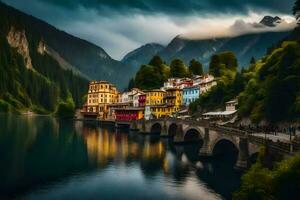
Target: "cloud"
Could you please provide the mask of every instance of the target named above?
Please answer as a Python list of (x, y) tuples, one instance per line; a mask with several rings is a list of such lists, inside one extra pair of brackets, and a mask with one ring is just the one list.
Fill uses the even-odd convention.
[[(211, 18), (201, 19), (196, 24), (202, 24), (202, 27), (190, 28), (190, 31), (185, 33), (180, 36), (183, 38), (190, 39), (194, 40), (199, 39), (222, 38), (227, 37), (234, 37), (242, 35), (254, 33), (271, 32), (280, 32), (287, 31), (291, 30), (296, 27), (296, 22), (293, 17), (286, 15), (280, 17), (283, 19), (282, 22), (275, 27), (271, 27), (265, 26), (257, 22), (259, 22), (265, 15), (256, 13), (253, 12), (249, 12), (249, 15), (244, 17), (243, 19), (239, 18), (242, 16), (218, 16), (218, 19), (212, 16)], [(273, 13), (273, 17), (277, 14)]]
[[(170, 0), (166, 1), (158, 0), (63, 0), (0, 0), (14, 7), (41, 19), (69, 33), (92, 42), (106, 50), (109, 55), (116, 59), (120, 59), (128, 52), (146, 43), (155, 42), (166, 45), (175, 36), (180, 34), (190, 38), (202, 38), (214, 34), (214, 36), (231, 35), (235, 32), (241, 33), (254, 31), (248, 23), (253, 23), (261, 20), (264, 15), (277, 15), (287, 17), (290, 12), (294, 0), (270, 0), (266, 1), (258, 0), (200, 0)], [(236, 21), (242, 19), (245, 21)]]
[[(128, 13), (128, 10), (137, 12), (148, 13), (153, 13), (176, 14), (176, 15), (183, 14), (183, 15), (192, 13), (194, 14), (200, 12), (209, 11), (207, 12), (221, 13), (219, 12), (226, 13), (230, 12), (237, 13), (242, 13), (246, 11), (250, 8), (253, 8), (259, 10), (271, 10), (275, 12), (286, 13), (291, 13), (291, 9), (294, 2), (294, 0), (226, 0), (171, 0), (166, 1), (158, 0), (62, 0), (40, 0), (38, 1), (62, 7), (66, 9), (73, 9), (80, 6), (87, 8), (92, 8), (102, 12), (104, 7), (110, 10), (114, 10), (118, 12), (124, 13)], [(19, 1), (17, 0), (11, 0), (14, 1)], [(26, 0), (31, 1), (33, 0)]]

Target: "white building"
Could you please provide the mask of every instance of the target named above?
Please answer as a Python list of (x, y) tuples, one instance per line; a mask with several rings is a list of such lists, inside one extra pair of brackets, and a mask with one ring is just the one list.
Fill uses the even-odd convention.
[[(214, 76), (210, 75), (204, 75), (200, 81), (199, 83), (200, 87), (200, 89), (201, 93), (205, 93), (209, 91), (213, 86), (217, 85), (217, 81), (216, 83)], [(197, 85), (197, 82), (195, 82), (193, 83)]]
[(236, 107), (238, 104), (237, 100), (234, 100), (226, 102), (226, 111), (236, 111)]
[(188, 87), (193, 85), (193, 83), (192, 79), (188, 78), (169, 78), (164, 84), (163, 88), (161, 88), (165, 90), (175, 88), (183, 89), (184, 87)]
[(203, 116), (204, 118), (209, 119), (219, 119), (223, 120), (228, 119), (234, 119), (237, 113), (236, 106), (238, 104), (237, 100), (231, 100), (233, 101), (226, 102), (226, 110), (224, 111), (212, 112), (204, 113)]
[(119, 103), (130, 103), (128, 104), (133, 105), (134, 97), (134, 96), (138, 94), (142, 94), (143, 92), (137, 88), (133, 88), (131, 91), (123, 92), (121, 95), (121, 102)]
[(130, 92), (125, 92), (121, 93), (121, 102), (119, 103), (128, 103), (129, 101), (129, 96)]

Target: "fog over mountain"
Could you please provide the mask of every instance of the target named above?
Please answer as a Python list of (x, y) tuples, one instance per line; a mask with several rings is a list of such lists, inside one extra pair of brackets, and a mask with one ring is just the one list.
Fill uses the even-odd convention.
[(284, 32), (292, 30), (296, 27), (296, 22), (293, 18), (286, 16), (282, 18), (278, 17), (279, 16), (274, 17), (270, 16), (264, 16), (260, 22), (247, 22), (242, 19), (237, 20), (230, 26), (225, 25), (223, 24), (219, 24), (215, 26), (209, 26), (208, 29), (202, 28), (180, 35), (180, 37), (187, 39), (197, 40), (204, 39), (221, 38), (228, 37), (235, 37), (243, 35), (255, 33), (274, 32)]
[[(195, 38), (204, 38), (210, 35), (221, 37), (225, 35), (230, 36), (254, 31), (250, 24), (256, 22), (261, 19), (266, 15), (275, 16), (279, 16), (289, 22), (291, 18), (291, 8), (294, 0), (270, 0), (266, 1), (256, 0), (246, 0), (242, 1), (232, 0), (223, 1), (217, 0), (174, 0), (170, 1), (152, 0), (143, 1), (139, 0), (72, 0), (0, 0), (38, 18), (42, 19), (55, 26), (74, 35), (89, 41), (104, 48), (109, 55), (116, 59), (120, 60), (129, 52), (147, 43), (158, 43), (166, 46), (176, 35), (183, 35)], [(282, 26), (281, 30), (287, 28)], [(239, 29), (237, 34), (236, 28)], [(236, 22), (235, 26), (231, 26)]]
[(210, 59), (213, 54), (220, 53), (226, 51), (230, 51), (234, 52), (238, 59), (240, 68), (248, 66), (252, 57), (259, 59), (266, 53), (267, 49), (278, 43), (281, 40), (288, 36), (290, 32), (296, 25), (294, 19), (282, 18), (278, 16), (265, 16), (255, 22), (247, 23), (243, 20), (239, 19), (232, 25), (228, 27), (219, 25), (219, 27), (215, 27), (216, 31), (210, 32), (209, 30), (201, 29), (188, 33), (179, 35), (173, 38), (165, 48), (163, 48), (159, 51), (149, 51), (149, 48), (145, 48), (152, 45), (144, 45), (144, 48), (140, 48), (137, 49), (127, 54), (123, 60), (123, 61), (131, 66), (135, 69), (137, 69), (142, 65), (149, 62), (152, 56), (157, 55), (161, 56), (163, 60), (169, 63), (176, 58), (180, 58), (188, 65), (191, 59), (196, 59), (204, 64), (205, 68), (207, 69)]

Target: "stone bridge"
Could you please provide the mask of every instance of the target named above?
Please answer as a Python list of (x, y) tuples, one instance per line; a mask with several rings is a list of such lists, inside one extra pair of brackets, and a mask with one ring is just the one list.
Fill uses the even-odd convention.
[[(214, 156), (222, 153), (226, 153), (226, 149), (232, 149), (238, 152), (238, 158), (236, 164), (236, 168), (246, 169), (249, 165), (250, 158), (254, 155), (258, 153), (260, 146), (265, 144), (265, 139), (254, 137), (246, 132), (237, 129), (224, 127), (222, 126), (211, 125), (207, 122), (168, 118), (166, 119), (145, 120), (135, 121), (130, 124), (130, 128), (145, 134), (156, 134), (165, 137), (172, 137), (175, 144), (198, 141), (203, 144), (198, 155), (207, 157)], [(282, 154), (290, 154), (289, 146), (283, 147), (274, 143), (269, 146)]]

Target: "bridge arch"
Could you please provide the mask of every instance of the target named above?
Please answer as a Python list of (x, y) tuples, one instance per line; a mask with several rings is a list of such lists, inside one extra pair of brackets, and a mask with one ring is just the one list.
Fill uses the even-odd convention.
[(158, 123), (155, 123), (151, 126), (150, 133), (155, 134), (161, 134), (162, 130), (162, 125), (161, 124), (157, 122)]
[(212, 151), (212, 155), (214, 156), (218, 156), (228, 154), (233, 154), (236, 156), (237, 156), (239, 151), (239, 147), (238, 143), (235, 139), (228, 137), (221, 137), (219, 138), (218, 138), (213, 142), (211, 147)]
[(199, 129), (195, 127), (191, 127), (191, 128), (186, 129), (186, 131), (184, 131), (184, 136), (183, 138), (185, 142), (199, 141), (203, 139), (202, 135), (201, 134), (201, 130), (199, 130)]
[(171, 123), (168, 128), (168, 136), (172, 136), (172, 137), (176, 135), (177, 130), (178, 126), (176, 123)]

